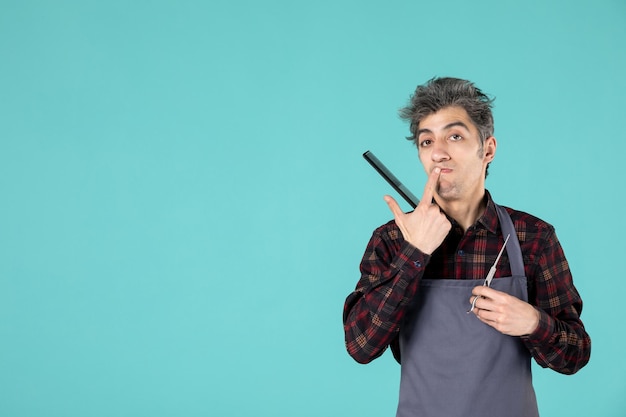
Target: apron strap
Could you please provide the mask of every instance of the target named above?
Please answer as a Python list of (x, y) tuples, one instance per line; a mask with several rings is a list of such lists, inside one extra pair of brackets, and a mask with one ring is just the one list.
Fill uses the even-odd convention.
[(505, 237), (510, 234), (510, 237), (506, 249), (510, 264), (512, 276), (525, 276), (524, 263), (521, 249), (517, 235), (511, 218), (506, 209), (496, 204), (495, 205), (500, 223), (503, 235)]

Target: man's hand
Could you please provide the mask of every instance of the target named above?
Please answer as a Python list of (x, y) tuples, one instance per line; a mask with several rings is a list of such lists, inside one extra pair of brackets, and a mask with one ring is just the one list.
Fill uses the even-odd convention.
[(494, 328), (504, 334), (512, 336), (521, 336), (531, 334), (537, 327), (539, 323), (540, 313), (531, 305), (513, 296), (486, 286), (478, 286), (473, 289), (470, 304), (474, 299), (474, 297), (478, 297), (473, 313), (484, 323)]
[(423, 195), (421, 200), (413, 212), (408, 213), (404, 213), (400, 208), (396, 201), (390, 196), (385, 196), (385, 200), (393, 214), (397, 225), (401, 231), (404, 238), (407, 242), (419, 249), (424, 253), (430, 255), (439, 247), (447, 235), (451, 228), (451, 224), (437, 205), (432, 203), (432, 201), (439, 177), (441, 172), (439, 168), (435, 168), (430, 174), (425, 187)]

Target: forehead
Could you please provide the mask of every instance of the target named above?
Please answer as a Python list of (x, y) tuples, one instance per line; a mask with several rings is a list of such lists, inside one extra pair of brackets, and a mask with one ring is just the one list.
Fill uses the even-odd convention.
[(471, 132), (475, 132), (478, 130), (464, 108), (456, 106), (451, 107), (446, 107), (423, 118), (418, 125), (418, 135), (424, 131), (436, 132), (437, 131), (446, 130), (451, 127), (464, 127)]

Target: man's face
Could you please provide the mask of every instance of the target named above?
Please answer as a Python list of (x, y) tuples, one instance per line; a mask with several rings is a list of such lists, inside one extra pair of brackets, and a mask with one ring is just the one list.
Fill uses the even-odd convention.
[(496, 144), (495, 137), (487, 138), (481, 150), (479, 132), (464, 109), (460, 107), (447, 107), (422, 119), (419, 125), (417, 140), (417, 145), (420, 159), (428, 175), (436, 166), (441, 168), (437, 192), (438, 196), (445, 201), (472, 201), (478, 195), (482, 196), (484, 188), (485, 172), (487, 164), (492, 161), (495, 154)]

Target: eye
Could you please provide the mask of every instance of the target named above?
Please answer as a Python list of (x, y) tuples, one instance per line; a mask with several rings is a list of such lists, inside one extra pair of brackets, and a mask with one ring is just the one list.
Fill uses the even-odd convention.
[(429, 146), (432, 142), (432, 140), (428, 139), (424, 139), (420, 141), (419, 144), (420, 147), (425, 147)]
[(454, 134), (450, 136), (450, 140), (453, 141), (459, 141), (463, 139), (464, 138), (460, 135), (458, 134)]

